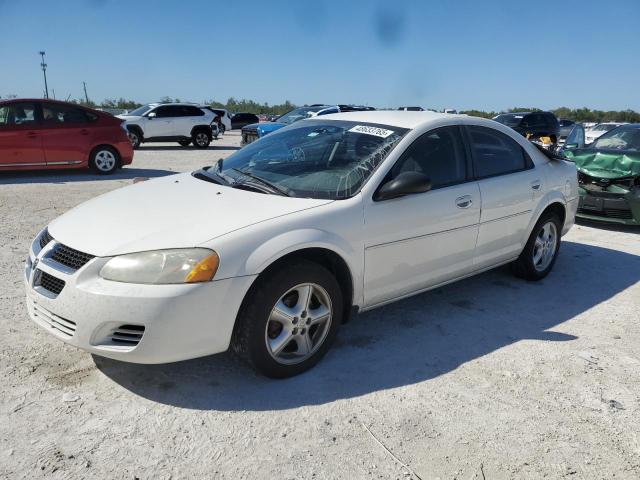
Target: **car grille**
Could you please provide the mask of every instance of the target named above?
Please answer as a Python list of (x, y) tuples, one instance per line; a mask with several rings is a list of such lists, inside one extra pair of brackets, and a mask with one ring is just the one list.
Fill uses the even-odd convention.
[(129, 346), (136, 346), (140, 341), (143, 335), (145, 330), (145, 326), (135, 325), (122, 325), (115, 330), (111, 336), (111, 340), (115, 343), (117, 343)]
[(41, 248), (43, 248), (54, 239), (53, 238), (46, 229), (41, 236), (39, 240), (40, 249)]
[(76, 323), (56, 315), (36, 303), (37, 302), (32, 301), (33, 313), (35, 317), (41, 320), (52, 328), (57, 330), (65, 336), (68, 337), (72, 337), (76, 330)]
[(51, 259), (62, 265), (66, 266), (75, 270), (79, 269), (92, 259), (94, 258), (94, 256), (86, 253), (84, 253), (59, 243), (55, 248), (54, 252)]
[(65, 281), (57, 278), (44, 271), (39, 270), (36, 272), (37, 276), (37, 280), (36, 285), (41, 287), (50, 292), (56, 295), (60, 294), (63, 289), (65, 285)]
[(257, 129), (248, 129), (244, 128), (246, 129), (242, 129), (242, 144), (245, 145), (253, 142), (259, 138), (258, 134)]

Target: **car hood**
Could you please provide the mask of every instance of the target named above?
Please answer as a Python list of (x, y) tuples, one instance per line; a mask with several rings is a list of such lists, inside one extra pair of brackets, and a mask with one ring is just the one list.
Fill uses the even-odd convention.
[(256, 223), (329, 203), (332, 200), (301, 199), (247, 191), (220, 185), (198, 179), (187, 173), (139, 183), (107, 193), (81, 204), (53, 221), (48, 227), (51, 235), (58, 241), (75, 249), (97, 256), (107, 256), (158, 249), (194, 247), (214, 238)]
[(585, 149), (577, 149), (564, 152), (567, 158), (574, 162), (578, 170), (590, 176), (606, 179), (615, 179), (629, 177), (640, 176), (640, 152), (622, 152), (607, 150)]
[(138, 120), (142, 118), (142, 116), (136, 115), (131, 115), (121, 114), (123, 115), (118, 115), (115, 117), (123, 120), (128, 121)]

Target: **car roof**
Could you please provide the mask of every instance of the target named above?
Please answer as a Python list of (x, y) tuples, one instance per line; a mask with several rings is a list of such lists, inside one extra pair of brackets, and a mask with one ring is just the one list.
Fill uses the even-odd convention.
[(336, 114), (330, 114), (319, 117), (314, 117), (315, 120), (339, 120), (370, 123), (393, 126), (403, 128), (413, 129), (421, 125), (433, 122), (437, 120), (444, 119), (450, 120), (453, 118), (470, 118), (465, 115), (449, 114), (426, 111), (409, 111), (387, 110), (379, 110), (377, 111), (364, 111), (348, 112)]

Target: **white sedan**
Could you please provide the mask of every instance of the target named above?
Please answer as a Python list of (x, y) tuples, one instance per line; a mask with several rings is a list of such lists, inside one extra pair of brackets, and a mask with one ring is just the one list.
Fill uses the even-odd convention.
[(516, 275), (532, 281), (545, 277), (554, 265), (562, 236), (572, 227), (579, 199), (575, 165), (541, 151), (511, 129), (496, 122), (472, 117), (437, 113), (372, 111), (329, 115), (297, 122), (249, 145), (223, 161), (198, 171), (137, 183), (90, 200), (56, 219), (34, 239), (25, 267), (28, 313), (37, 324), (67, 343), (98, 355), (139, 363), (164, 363), (222, 352), (231, 347), (259, 371), (274, 378), (295, 375), (315, 365), (328, 350), (341, 324), (357, 311), (368, 310), (510, 262)]

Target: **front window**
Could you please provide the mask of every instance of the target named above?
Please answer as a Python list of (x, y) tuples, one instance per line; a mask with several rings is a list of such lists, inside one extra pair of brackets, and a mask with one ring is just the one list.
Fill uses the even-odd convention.
[(635, 126), (622, 126), (606, 133), (597, 139), (593, 145), (593, 148), (598, 149), (623, 150), (630, 151), (640, 151), (640, 127)]
[(132, 116), (141, 116), (143, 115), (153, 108), (153, 106), (151, 105), (144, 105), (142, 106), (137, 108), (127, 113), (127, 115)]
[(217, 175), (227, 178), (233, 187), (256, 180), (267, 182), (279, 191), (294, 197), (325, 199), (344, 199), (356, 194), (408, 130), (395, 127), (344, 121), (314, 120), (279, 130), (247, 146), (222, 161), (222, 168), (216, 172), (216, 167), (199, 173), (212, 176)]
[(501, 114), (494, 118), (494, 120), (500, 123), (509, 127), (515, 127), (519, 125), (523, 118), (523, 115)]
[(293, 123), (299, 120), (312, 117), (316, 113), (327, 108), (326, 106), (318, 106), (314, 107), (303, 107), (297, 108), (285, 114), (277, 119), (277, 123), (282, 123), (288, 125)]

